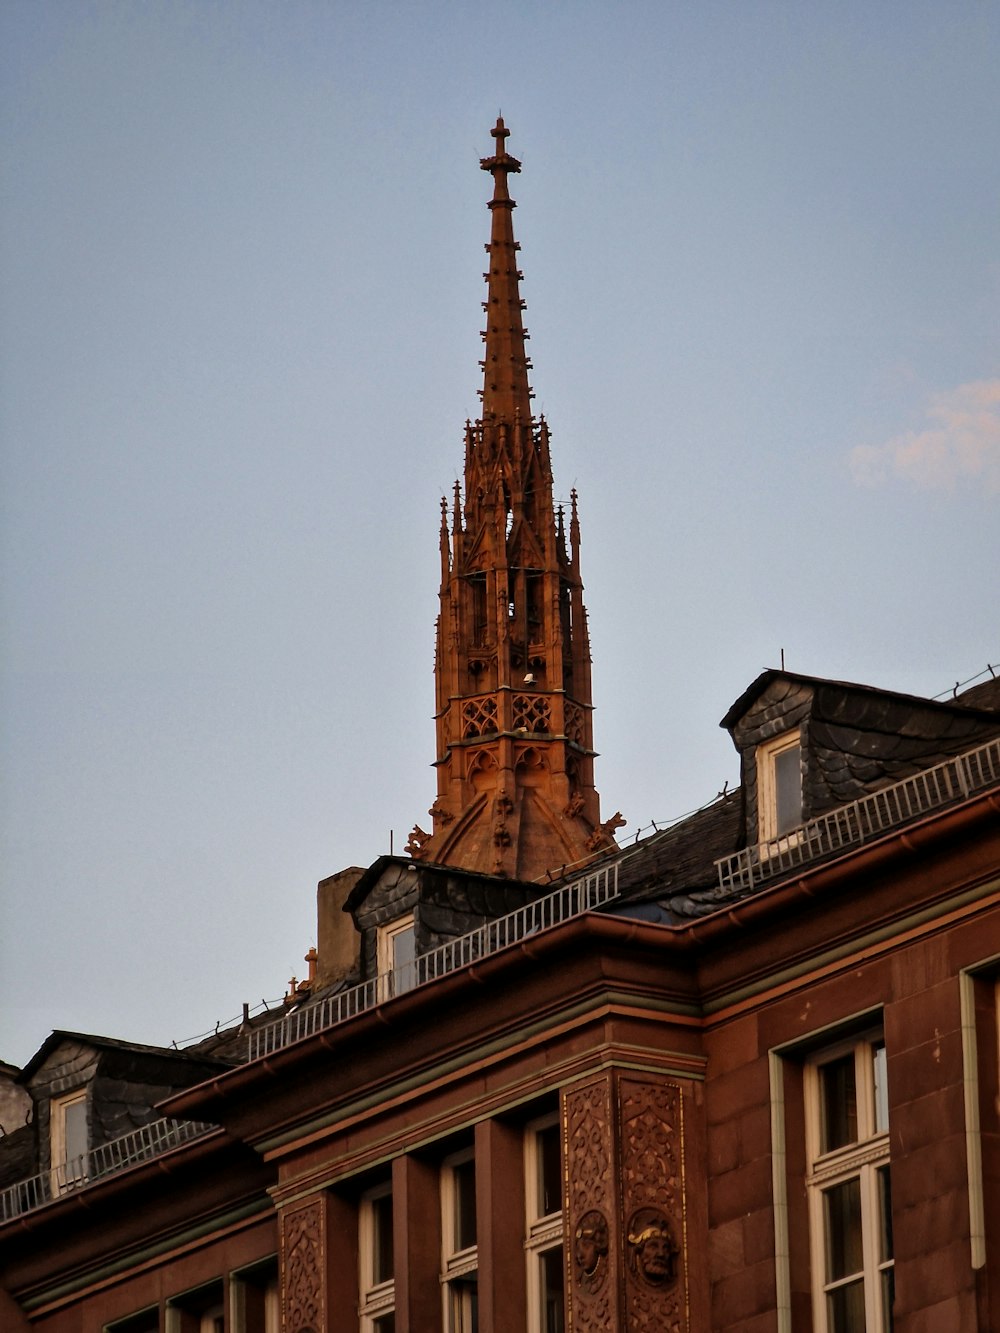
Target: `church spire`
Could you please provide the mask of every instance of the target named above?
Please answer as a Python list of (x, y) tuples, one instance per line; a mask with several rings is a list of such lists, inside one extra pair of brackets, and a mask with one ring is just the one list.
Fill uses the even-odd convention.
[(548, 423), (532, 418), (525, 340), (508, 178), (521, 164), (506, 152), (507, 129), (500, 117), (492, 132), (496, 151), (480, 163), (493, 177), (487, 302), (482, 416), (465, 427), (464, 486), (456, 488), (450, 526), (443, 501), (440, 535), (442, 575), (435, 661), (438, 794), (431, 808), (433, 832), (415, 827), (406, 849), (417, 859), (526, 880), (541, 879), (575, 867), (612, 843), (620, 815), (602, 825), (594, 782), (589, 640), (579, 568), (580, 528), (575, 490), (570, 502), (569, 549), (562, 507), (554, 505)]
[(486, 316), (486, 327), (482, 335), (485, 343), (484, 378), (482, 393), (484, 419), (496, 416), (513, 420), (519, 415), (525, 422), (529, 419), (531, 392), (528, 380), (530, 364), (524, 348), (528, 336), (523, 326), (522, 314), (525, 304), (520, 295), (519, 282), (522, 276), (517, 267), (516, 256), (520, 246), (514, 239), (512, 213), (516, 205), (508, 191), (508, 174), (520, 172), (521, 163), (506, 152), (505, 141), (510, 133), (499, 115), (492, 134), (496, 142), (494, 156), (480, 160), (480, 168), (491, 173), (494, 184), (493, 198), (488, 204), (492, 217), (490, 242), (485, 246), (489, 259), (489, 269), (484, 275), (488, 288), (487, 300), (482, 303)]

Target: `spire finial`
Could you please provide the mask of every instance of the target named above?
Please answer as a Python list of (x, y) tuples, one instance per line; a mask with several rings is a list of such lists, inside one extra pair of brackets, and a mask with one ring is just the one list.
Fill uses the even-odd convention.
[(509, 132), (504, 123), (502, 116), (498, 115), (497, 121), (491, 133), (495, 140), (495, 151), (494, 156), (480, 160), (481, 169), (491, 172), (494, 178), (494, 199), (489, 206), (501, 201), (513, 207), (513, 202), (509, 198), (507, 186), (507, 175), (512, 172), (517, 173), (521, 168), (520, 162), (506, 152), (505, 141), (509, 136)]

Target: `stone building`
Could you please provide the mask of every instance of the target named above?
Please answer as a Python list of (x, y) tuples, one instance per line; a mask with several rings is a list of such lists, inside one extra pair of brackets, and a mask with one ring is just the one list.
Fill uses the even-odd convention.
[(431, 833), (415, 830), (408, 854), (341, 871), (318, 885), (318, 950), (283, 1008), (178, 1052), (58, 1031), (8, 1084), (33, 1105), (32, 1121), (0, 1140), (0, 1327), (7, 1333), (473, 1333), (801, 1333), (959, 1333), (1000, 1328), (1000, 1042), (1000, 681), (989, 680), (946, 703), (781, 671), (764, 671), (722, 718), (741, 760), (741, 785), (681, 822), (619, 850), (594, 790), (589, 666), (575, 502), (567, 524), (553, 504), (547, 426), (531, 416), (507, 178), (517, 167), (497, 122), (494, 177), (482, 418), (467, 430), (465, 488), (442, 518), (442, 608), (436, 661), (438, 786)]

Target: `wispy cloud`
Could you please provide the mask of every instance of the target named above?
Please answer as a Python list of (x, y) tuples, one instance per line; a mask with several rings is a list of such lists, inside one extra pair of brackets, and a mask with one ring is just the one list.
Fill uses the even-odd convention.
[(881, 444), (856, 446), (850, 453), (850, 467), (856, 483), (874, 488), (899, 477), (922, 489), (952, 490), (958, 485), (974, 485), (991, 494), (1000, 494), (1000, 379), (971, 382), (931, 397), (926, 409), (927, 424), (924, 429), (902, 433)]

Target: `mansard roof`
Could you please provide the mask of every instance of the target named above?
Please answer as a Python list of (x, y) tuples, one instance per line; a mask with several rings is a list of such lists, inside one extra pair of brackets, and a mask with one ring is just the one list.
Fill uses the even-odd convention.
[(108, 1056), (113, 1064), (123, 1063), (153, 1065), (165, 1062), (171, 1065), (197, 1066), (205, 1071), (226, 1067), (226, 1063), (209, 1055), (193, 1055), (191, 1048), (182, 1049), (137, 1043), (96, 1034), (83, 1033), (67, 1030), (54, 1030), (31, 1058), (16, 1080), (22, 1084), (29, 1084), (36, 1073), (62, 1045), (68, 1042), (93, 1049), (98, 1056)]
[[(668, 925), (708, 915), (779, 882), (783, 876), (834, 858), (855, 845), (848, 836), (830, 838), (822, 818), (839, 809), (850, 810), (844, 826), (856, 818), (855, 807), (982, 744), (1000, 737), (1000, 680), (994, 678), (944, 702), (858, 684), (775, 670), (763, 672), (730, 708), (720, 725), (729, 729), (753, 779), (753, 752), (760, 737), (802, 724), (805, 839), (789, 848), (793, 854), (764, 866), (747, 832), (758, 827), (748, 808), (756, 793), (756, 782), (744, 783), (686, 819), (621, 852), (618, 857), (620, 897), (608, 910)], [(965, 793), (960, 781), (950, 797), (946, 786), (932, 808), (925, 797), (901, 799), (901, 811), (912, 809), (912, 819), (962, 799)], [(908, 821), (882, 812), (883, 832)], [(746, 873), (734, 873), (730, 864), (743, 857)]]
[[(819, 715), (831, 720), (841, 715), (851, 717), (859, 727), (866, 726), (887, 729), (909, 708), (937, 716), (939, 734), (943, 734), (960, 718), (972, 712), (982, 714), (985, 720), (1000, 709), (1000, 679), (994, 678), (945, 701), (907, 694), (868, 685), (769, 668), (763, 671), (729, 708), (719, 725), (731, 733), (753, 704), (776, 682), (784, 681), (812, 688), (819, 706)], [(933, 724), (929, 724), (929, 734), (933, 729)]]

